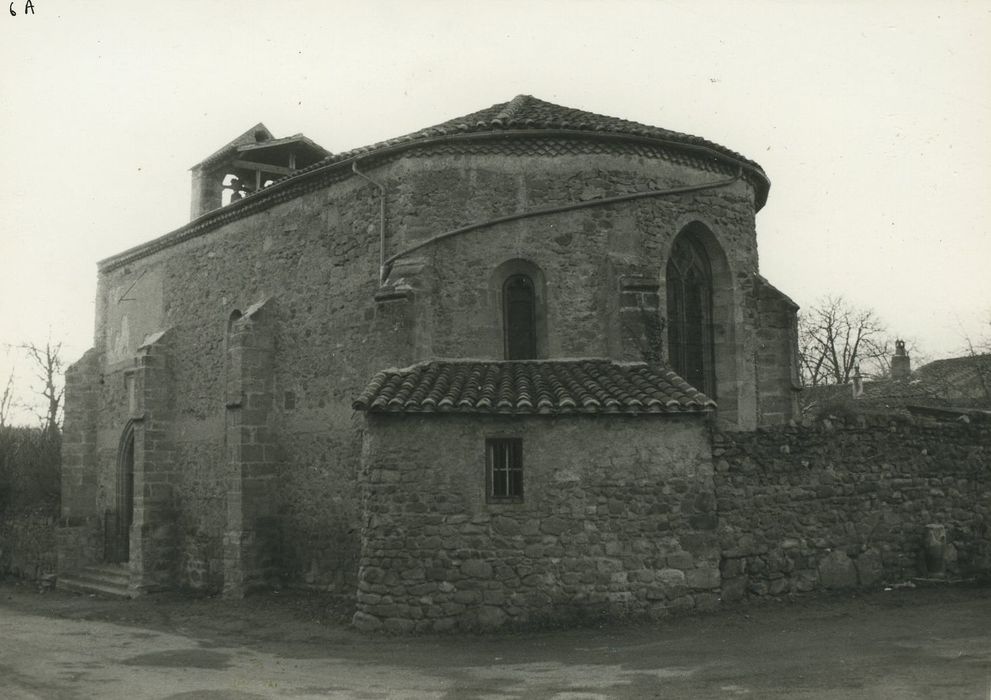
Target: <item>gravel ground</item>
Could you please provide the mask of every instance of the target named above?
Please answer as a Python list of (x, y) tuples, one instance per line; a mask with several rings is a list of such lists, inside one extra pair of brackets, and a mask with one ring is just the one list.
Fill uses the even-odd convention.
[(553, 698), (557, 700), (587, 700), (603, 698), (991, 698), (991, 587), (970, 585), (902, 589), (861, 595), (803, 597), (795, 601), (771, 601), (653, 623), (492, 635), (425, 636), (409, 638), (360, 635), (347, 627), (352, 602), (315, 593), (283, 592), (234, 601), (163, 594), (125, 602), (0, 583), (0, 698), (118, 698), (240, 700), (263, 698)]

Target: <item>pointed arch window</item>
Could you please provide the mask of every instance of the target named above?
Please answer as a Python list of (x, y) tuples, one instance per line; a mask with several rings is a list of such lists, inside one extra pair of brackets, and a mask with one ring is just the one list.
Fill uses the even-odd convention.
[(712, 275), (710, 263), (703, 246), (690, 234), (682, 234), (676, 239), (667, 266), (666, 281), (668, 325), (669, 359), (672, 369), (694, 387), (714, 399), (716, 394), (713, 355), (712, 304)]
[(530, 276), (525, 274), (515, 274), (507, 277), (503, 285), (503, 303), (505, 346), (506, 360), (537, 359), (536, 309), (536, 299), (534, 282)]

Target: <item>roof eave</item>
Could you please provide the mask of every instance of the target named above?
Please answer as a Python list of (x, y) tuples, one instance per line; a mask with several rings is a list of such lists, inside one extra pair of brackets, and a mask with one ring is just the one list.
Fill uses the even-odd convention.
[(274, 147), (293, 144), (299, 144), (304, 145), (321, 154), (326, 158), (332, 155), (332, 153), (301, 133), (292, 136), (255, 143), (242, 144), (242, 145), (235, 147), (236, 152), (243, 153)]
[(99, 272), (105, 272), (207, 232), (224, 221), (236, 219), (275, 204), (279, 194), (285, 190), (331, 171), (341, 169), (349, 172), (352, 164), (372, 158), (387, 157), (422, 147), (443, 143), (473, 141), (499, 140), (532, 136), (564, 136), (591, 140), (651, 144), (686, 152), (701, 153), (746, 172), (759, 183), (755, 193), (755, 210), (759, 211), (766, 201), (770, 182), (760, 165), (702, 145), (682, 143), (675, 140), (649, 136), (565, 129), (538, 129), (491, 131), (441, 135), (388, 145), (363, 151), (359, 149), (345, 154), (338, 160), (316, 163), (236, 202), (210, 211), (170, 232), (101, 260), (97, 264)]
[(492, 410), (453, 408), (444, 410), (420, 408), (374, 408), (356, 400), (352, 405), (352, 409), (374, 415), (445, 415), (535, 417), (549, 416), (553, 417), (570, 416), (662, 416), (666, 417), (685, 416), (709, 416), (717, 410), (713, 405), (700, 408), (673, 410), (637, 410), (633, 409), (613, 410), (587, 410), (578, 409), (526, 410), (496, 409)]
[(780, 299), (793, 309), (797, 311), (801, 308), (794, 300), (771, 283), (762, 275), (758, 273), (756, 276), (761, 283), (778, 295)]

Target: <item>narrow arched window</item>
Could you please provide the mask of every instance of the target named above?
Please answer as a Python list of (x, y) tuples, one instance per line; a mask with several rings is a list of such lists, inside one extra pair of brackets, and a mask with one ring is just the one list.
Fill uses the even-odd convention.
[(666, 280), (668, 322), (669, 361), (673, 370), (694, 387), (715, 399), (716, 392), (713, 363), (712, 302), (712, 275), (709, 260), (702, 245), (690, 234), (682, 234), (676, 239), (667, 265)]
[(515, 274), (508, 277), (503, 284), (503, 303), (505, 346), (505, 355), (507, 360), (522, 360), (537, 358), (535, 288), (532, 278), (525, 274)]
[(236, 323), (242, 318), (242, 314), (239, 310), (235, 309), (231, 313), (228, 319), (225, 339), (228, 346), (229, 347), (232, 334)]
[(233, 342), (236, 324), (242, 319), (242, 312), (236, 309), (231, 312), (227, 321), (224, 342), (224, 404), (229, 408), (240, 405), (240, 384), (237, 380), (239, 371), (232, 366), (232, 358)]

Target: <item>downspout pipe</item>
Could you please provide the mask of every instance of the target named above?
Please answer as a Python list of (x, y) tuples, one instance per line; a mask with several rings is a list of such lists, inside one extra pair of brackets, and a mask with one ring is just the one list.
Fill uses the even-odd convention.
[(372, 179), (358, 169), (358, 161), (356, 158), (352, 163), (352, 172), (378, 189), (380, 201), (379, 204), (379, 232), (380, 244), (379, 267), (379, 285), (385, 283), (386, 269), (385, 253), (386, 233), (386, 196), (385, 187), (380, 183)]
[(730, 186), (742, 178), (743, 170), (741, 166), (733, 177), (708, 183), (656, 190), (650, 190), (557, 206), (537, 208), (474, 223), (438, 234), (382, 260), (383, 274), (398, 259), (441, 240), (486, 227), (527, 218), (571, 211), (579, 209), (651, 197), (668, 196), (708, 190)]

